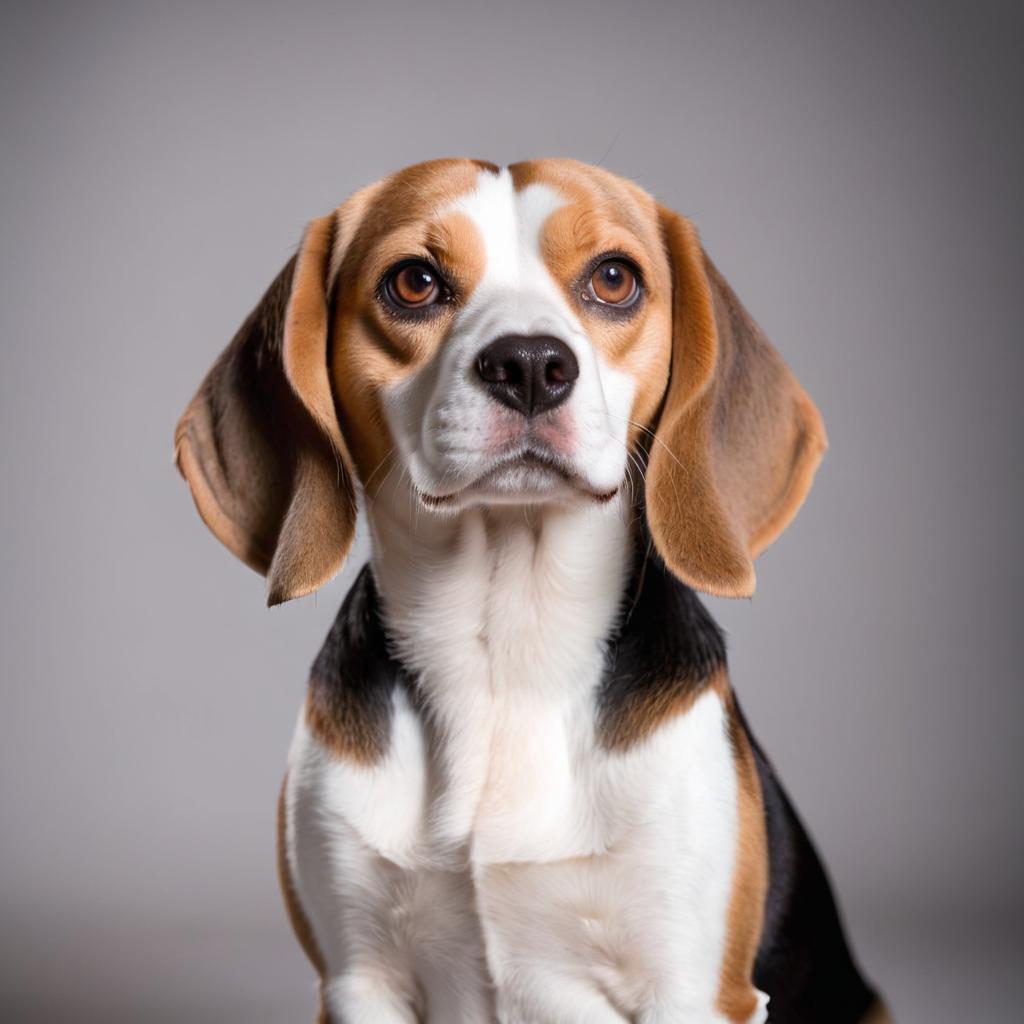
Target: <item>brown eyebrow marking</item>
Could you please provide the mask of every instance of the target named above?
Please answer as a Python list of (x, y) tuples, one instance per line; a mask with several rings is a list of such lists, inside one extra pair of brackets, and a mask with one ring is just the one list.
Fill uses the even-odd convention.
[(467, 294), (473, 290), (484, 275), (486, 264), (486, 254), (483, 240), (477, 228), (469, 216), (458, 210), (450, 210), (440, 219), (433, 221), (427, 227), (426, 245), (437, 257), (439, 263), (443, 262), (459, 279), (457, 283)]

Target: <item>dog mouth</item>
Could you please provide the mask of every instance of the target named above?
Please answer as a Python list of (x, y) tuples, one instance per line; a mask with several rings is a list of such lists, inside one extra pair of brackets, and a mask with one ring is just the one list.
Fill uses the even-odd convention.
[(418, 497), (425, 506), (432, 509), (448, 509), (458, 506), (465, 497), (478, 497), (486, 499), (483, 503), (504, 504), (540, 500), (568, 492), (583, 496), (598, 503), (608, 503), (618, 492), (619, 486), (607, 491), (600, 491), (591, 486), (578, 472), (551, 454), (533, 447), (502, 459), (466, 485), (450, 493), (432, 494), (417, 488)]

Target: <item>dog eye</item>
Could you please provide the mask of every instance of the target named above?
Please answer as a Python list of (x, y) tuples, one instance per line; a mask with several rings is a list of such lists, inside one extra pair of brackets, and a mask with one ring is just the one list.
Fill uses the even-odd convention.
[(640, 290), (637, 274), (626, 262), (616, 259), (604, 260), (592, 273), (588, 286), (588, 291), (599, 303), (619, 307), (631, 306), (639, 296)]
[(396, 305), (406, 308), (422, 308), (433, 304), (442, 296), (442, 289), (440, 279), (436, 271), (429, 264), (422, 262), (406, 263), (392, 272), (387, 279), (386, 286), (388, 296)]

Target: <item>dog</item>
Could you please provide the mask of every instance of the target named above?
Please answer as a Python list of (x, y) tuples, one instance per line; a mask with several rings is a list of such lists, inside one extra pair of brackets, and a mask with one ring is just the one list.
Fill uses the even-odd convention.
[(827, 445), (818, 410), (703, 250), (694, 226), (625, 179), (573, 160), (547, 159), (507, 166), (454, 158), (415, 165), (363, 189), (306, 228), (301, 244), (208, 374), (176, 427), (175, 458), (207, 527), (240, 559), (267, 577), (269, 605), (312, 593), (338, 573), (352, 545), (361, 493), (373, 547), (313, 665), (279, 801), (279, 868), (290, 920), (319, 977), (320, 1021), (336, 1024), (484, 1024), (725, 1024), (880, 1024), (891, 1017), (853, 962), (825, 874), (807, 835), (743, 717), (728, 679), (723, 635), (694, 592), (745, 598), (755, 591), (754, 560), (796, 516)]

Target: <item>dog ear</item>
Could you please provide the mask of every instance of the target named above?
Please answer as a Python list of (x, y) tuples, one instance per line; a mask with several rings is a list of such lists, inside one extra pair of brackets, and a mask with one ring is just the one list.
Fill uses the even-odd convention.
[(190, 488), (201, 517), (217, 538), (250, 567), (267, 576), (268, 604), (274, 605), (315, 591), (337, 573), (351, 547), (356, 523), (356, 501), (351, 460), (340, 430), (328, 375), (330, 303), (327, 290), (338, 215), (331, 215), (309, 223), (297, 254), (287, 263), (208, 374), (178, 423), (175, 435), (175, 460)]
[(713, 595), (733, 597), (751, 596), (756, 586), (753, 559), (780, 535), (802, 504), (828, 443), (817, 408), (702, 249), (694, 227), (680, 215), (662, 208), (659, 217), (673, 273), (673, 334), (670, 378), (646, 473), (645, 496), (648, 520), (654, 544), (670, 569), (687, 584)]

